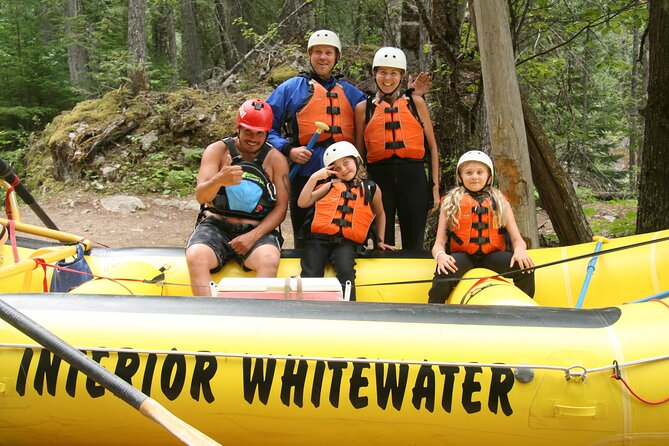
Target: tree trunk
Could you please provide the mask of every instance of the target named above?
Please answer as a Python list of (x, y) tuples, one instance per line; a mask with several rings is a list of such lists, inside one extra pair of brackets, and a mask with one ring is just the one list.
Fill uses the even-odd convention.
[(402, 16), (403, 0), (388, 0), (385, 2), (386, 6), (386, 18), (384, 22), (384, 29), (383, 46), (390, 46), (399, 48), (402, 47), (401, 31), (402, 23)]
[(474, 2), (474, 6), (477, 34), (479, 44), (485, 96), (486, 112), (490, 129), (490, 140), (495, 162), (497, 180), (501, 189), (510, 200), (521, 234), (530, 241), (530, 247), (535, 248), (539, 246), (534, 190), (520, 95), (517, 79), (506, 6), (502, 2), (479, 0)]
[(522, 106), (533, 180), (539, 194), (543, 207), (547, 212), (561, 245), (569, 245), (588, 242), (592, 240), (592, 233), (573, 186), (566, 172), (559, 163), (555, 155), (554, 149), (550, 145), (541, 125), (524, 97), (521, 96)]
[(285, 25), (281, 29), (281, 35), (285, 43), (296, 43), (300, 44), (304, 43), (304, 36), (313, 28), (315, 16), (315, 7), (313, 2), (306, 3), (304, 0), (284, 0), (280, 17), (282, 21), (285, 20)]
[(168, 38), (168, 57), (173, 74), (172, 75), (172, 86), (177, 86), (179, 69), (178, 65), (177, 44), (173, 5), (169, 3), (166, 18), (166, 31)]
[(130, 55), (128, 74), (131, 88), (134, 94), (142, 90), (149, 89), (148, 74), (146, 67), (147, 57), (146, 34), (145, 30), (146, 0), (128, 0), (128, 47)]
[[(68, 45), (68, 63), (70, 78), (70, 84), (77, 90), (87, 91), (91, 88), (88, 64), (88, 55), (83, 45), (79, 43), (72, 43)], [(78, 26), (78, 22), (82, 9), (82, 0), (67, 0), (65, 7), (65, 31), (68, 41), (73, 42), (81, 42), (81, 26)]]
[(157, 5), (153, 20), (152, 26), (153, 46), (154, 54), (167, 61), (175, 72), (178, 70), (177, 52), (176, 43), (176, 34), (174, 22), (174, 9), (172, 3), (167, 1), (160, 1)]
[(639, 151), (641, 128), (642, 122), (639, 114), (640, 94), (640, 90), (639, 85), (641, 76), (640, 71), (641, 63), (638, 50), (640, 45), (640, 37), (638, 28), (633, 30), (632, 56), (631, 65), (630, 94), (632, 102), (632, 110), (630, 110), (630, 118), (632, 122), (628, 151), (628, 187), (631, 192), (637, 189), (637, 155)]
[(195, 0), (182, 0), (181, 4), (182, 8), (183, 36), (183, 49), (185, 72), (185, 76), (187, 81), (190, 86), (194, 86), (201, 82), (202, 78), (202, 63), (198, 36), (197, 29), (198, 31), (195, 9)]
[(168, 50), (167, 21), (167, 16), (168, 4), (160, 1), (156, 6), (153, 14), (151, 14), (151, 37), (153, 52), (153, 56), (167, 60), (168, 58)]
[(240, 57), (240, 53), (229, 36), (232, 34), (231, 27), (232, 21), (230, 16), (230, 12), (222, 0), (215, 0), (215, 6), (220, 43), (222, 48), (225, 67), (226, 68), (233, 66)]
[(669, 166), (669, 42), (666, 37), (666, 31), (669, 27), (669, 0), (649, 0), (649, 71), (648, 100), (645, 111), (645, 131), (639, 188), (637, 223), (637, 234), (669, 228), (669, 180), (667, 174)]

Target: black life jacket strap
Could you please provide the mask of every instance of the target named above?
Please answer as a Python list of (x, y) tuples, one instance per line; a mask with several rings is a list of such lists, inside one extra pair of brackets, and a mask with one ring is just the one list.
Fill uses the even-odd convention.
[[(239, 153), (232, 137), (228, 137), (221, 140), (226, 144), (226, 146), (232, 159), (233, 163), (242, 161), (243, 159)], [(265, 142), (255, 158), (254, 162), (262, 168), (265, 159), (271, 149), (271, 147)]]

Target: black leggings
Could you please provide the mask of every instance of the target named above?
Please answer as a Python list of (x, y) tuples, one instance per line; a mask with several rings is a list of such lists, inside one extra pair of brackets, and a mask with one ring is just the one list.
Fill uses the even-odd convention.
[(303, 255), (301, 259), (302, 277), (324, 277), (324, 273), (325, 267), (328, 261), (332, 262), (338, 279), (344, 292), (347, 280), (351, 282), (351, 288), (350, 301), (356, 301), (355, 286), (355, 256), (359, 245), (351, 241), (344, 240), (340, 243), (333, 243), (327, 240), (317, 239), (310, 239), (305, 242)]
[(368, 171), (371, 179), (376, 182), (381, 190), (386, 220), (384, 240), (386, 244), (395, 245), (395, 217), (396, 213), (399, 220), (403, 250), (423, 250), (427, 214), (431, 206), (428, 202), (428, 184), (425, 171), (425, 164), (421, 162), (380, 162), (368, 164)]
[(299, 176), (294, 179), (291, 183), (291, 189), (289, 206), (294, 239), (294, 248), (303, 248), (305, 244), (304, 239), (309, 232), (309, 228), (302, 229), (309, 213), (314, 207), (302, 208), (297, 205), (298, 198), (309, 177)]
[(533, 298), (535, 291), (534, 272), (528, 273), (521, 272), (517, 262), (511, 269), (509, 266), (513, 253), (506, 251), (500, 251), (482, 255), (469, 255), (466, 253), (458, 252), (450, 254), (454, 257), (458, 270), (454, 273), (450, 273), (447, 275), (435, 273), (432, 286), (428, 293), (429, 303), (445, 303), (451, 292), (458, 282), (457, 280), (438, 280), (457, 277), (458, 278), (463, 277), (465, 273), (476, 267), (480, 267), (489, 269), (499, 273), (505, 273), (511, 271), (517, 271), (517, 273), (505, 277), (513, 280), (515, 286), (519, 288), (529, 296)]

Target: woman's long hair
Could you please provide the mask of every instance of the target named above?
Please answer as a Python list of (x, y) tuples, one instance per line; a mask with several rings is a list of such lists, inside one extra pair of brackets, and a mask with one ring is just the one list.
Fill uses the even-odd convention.
[[(460, 208), (460, 204), (463, 197), (467, 191), (464, 186), (457, 186), (448, 192), (443, 201), (441, 208), (447, 219), (447, 226), (449, 230), (454, 230), (459, 226)], [(493, 214), (492, 222), (494, 227), (499, 228), (506, 226), (508, 214), (508, 204), (504, 196), (499, 189), (491, 186), (485, 186), (479, 193), (488, 194), (492, 200)]]

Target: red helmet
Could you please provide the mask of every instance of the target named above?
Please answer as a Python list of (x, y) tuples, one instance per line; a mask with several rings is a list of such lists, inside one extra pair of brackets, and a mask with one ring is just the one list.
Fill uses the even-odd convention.
[(261, 99), (249, 99), (242, 104), (238, 111), (236, 123), (237, 129), (241, 126), (252, 130), (263, 131), (268, 131), (272, 128), (273, 114), (271, 106)]

